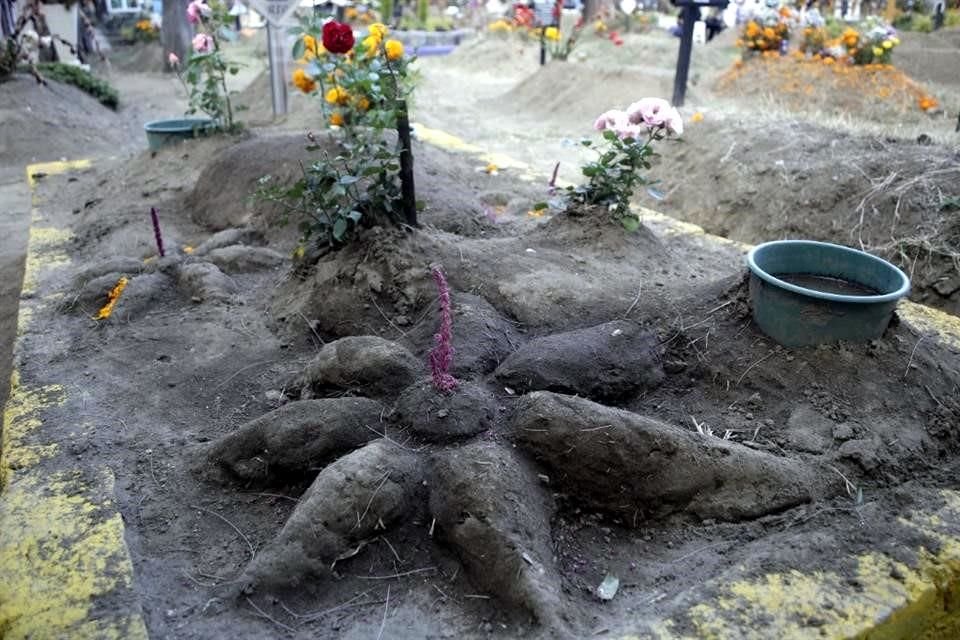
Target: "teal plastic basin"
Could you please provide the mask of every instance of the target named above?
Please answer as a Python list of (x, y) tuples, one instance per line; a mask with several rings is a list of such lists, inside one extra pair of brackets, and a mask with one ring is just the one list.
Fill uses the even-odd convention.
[(175, 119), (158, 120), (146, 123), (144, 127), (146, 132), (149, 149), (155, 151), (165, 146), (178, 143), (184, 140), (199, 137), (211, 133), (215, 128), (214, 120), (207, 118), (179, 118)]
[(909, 278), (897, 267), (882, 259), (864, 252), (835, 244), (803, 240), (784, 240), (760, 244), (749, 252), (746, 259), (750, 274), (749, 288), (753, 318), (761, 330), (780, 344), (790, 347), (808, 346), (841, 341), (865, 341), (881, 337), (889, 324), (898, 301), (910, 291)]

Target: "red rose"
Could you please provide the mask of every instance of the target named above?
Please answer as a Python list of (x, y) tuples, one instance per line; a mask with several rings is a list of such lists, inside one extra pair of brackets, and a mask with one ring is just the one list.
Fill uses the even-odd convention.
[(345, 54), (351, 50), (355, 42), (352, 27), (346, 24), (331, 21), (324, 24), (322, 34), (322, 42), (325, 49), (331, 53), (340, 54)]

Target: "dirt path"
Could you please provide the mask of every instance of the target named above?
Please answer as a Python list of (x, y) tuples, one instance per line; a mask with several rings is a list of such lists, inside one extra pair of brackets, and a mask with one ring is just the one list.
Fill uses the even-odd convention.
[(5, 403), (8, 396), (14, 342), (16, 337), (20, 292), (23, 275), (30, 218), (30, 194), (26, 184), (24, 171), (14, 169), (0, 170), (0, 200), (3, 204), (3, 214), (0, 218), (0, 398)]

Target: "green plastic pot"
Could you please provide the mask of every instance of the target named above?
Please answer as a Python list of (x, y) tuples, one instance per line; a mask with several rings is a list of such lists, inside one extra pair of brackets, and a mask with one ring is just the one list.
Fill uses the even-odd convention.
[[(910, 279), (897, 267), (882, 259), (864, 252), (838, 245), (807, 240), (784, 240), (760, 244), (749, 252), (746, 259), (750, 274), (749, 288), (753, 318), (762, 331), (777, 342), (788, 347), (809, 346), (836, 342), (842, 340), (863, 342), (881, 337), (888, 326), (898, 301), (909, 293)], [(830, 292), (833, 287), (816, 285), (838, 281), (860, 291), (855, 294)], [(781, 278), (810, 283), (802, 286)]]
[(146, 133), (149, 149), (155, 151), (165, 146), (179, 143), (185, 140), (207, 135), (215, 129), (215, 124), (213, 120), (208, 118), (178, 118), (152, 121), (143, 125)]

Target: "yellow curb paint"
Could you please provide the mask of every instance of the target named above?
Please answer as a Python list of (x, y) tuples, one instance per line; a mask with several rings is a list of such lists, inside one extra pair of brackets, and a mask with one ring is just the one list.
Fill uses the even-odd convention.
[(49, 385), (32, 389), (23, 388), (20, 383), (19, 373), (15, 368), (11, 375), (10, 388), (10, 396), (4, 411), (3, 436), (0, 446), (0, 488), (6, 486), (9, 473), (35, 466), (41, 459), (53, 456), (59, 448), (57, 443), (41, 444), (30, 444), (29, 437), (43, 423), (38, 416), (40, 409), (61, 404), (63, 400), (63, 388), (59, 385)]
[[(43, 469), (42, 461), (58, 453), (59, 443), (44, 440), (44, 413), (66, 402), (65, 390), (59, 385), (30, 386), (23, 383), (16, 367), (11, 374), (11, 392), (4, 411), (4, 426), (0, 448), (0, 609), (0, 636), (3, 640), (62, 638), (81, 640), (146, 640), (147, 634), (132, 587), (133, 571), (125, 541), (123, 523), (109, 497), (113, 495), (113, 474), (107, 467), (94, 470)], [(29, 333), (40, 302), (34, 297), (43, 272), (70, 263), (60, 247), (72, 236), (62, 229), (34, 224), (42, 221), (36, 189), (38, 174), (54, 175), (91, 166), (88, 160), (34, 164), (26, 169), (33, 207), (18, 322), (18, 337)], [(111, 599), (116, 600), (103, 611), (95, 611), (96, 604)]]
[(478, 160), (485, 165), (494, 164), (499, 170), (508, 169), (514, 169), (529, 172), (531, 168), (527, 163), (514, 159), (507, 155), (495, 153), (489, 153), (477, 146), (469, 143), (458, 137), (438, 129), (433, 129), (419, 123), (412, 123), (417, 138), (423, 142), (450, 151), (464, 153), (477, 156)]
[[(696, 633), (680, 633), (681, 623), (667, 618), (652, 625), (650, 634), (621, 636), (621, 640), (801, 640), (812, 638), (863, 640), (944, 640), (960, 636), (960, 492), (943, 490), (945, 506), (934, 513), (917, 512), (900, 521), (939, 543), (939, 549), (914, 548), (917, 560), (912, 567), (878, 551), (852, 557), (837, 557), (837, 563), (852, 562), (859, 585), (855, 588), (845, 576), (833, 571), (792, 571), (772, 573), (753, 578), (720, 578), (706, 581), (705, 586), (718, 595), (687, 610), (686, 615)], [(947, 347), (960, 350), (960, 318), (920, 304), (904, 301), (897, 308), (902, 319), (925, 335)], [(747, 252), (751, 245), (708, 234), (703, 228), (642, 207), (633, 207), (642, 218), (662, 224), (666, 236), (698, 236), (708, 243), (730, 246)], [(418, 137), (425, 142), (450, 150), (482, 155), (482, 149), (436, 129), (418, 128)], [(501, 160), (497, 166), (510, 166)]]

